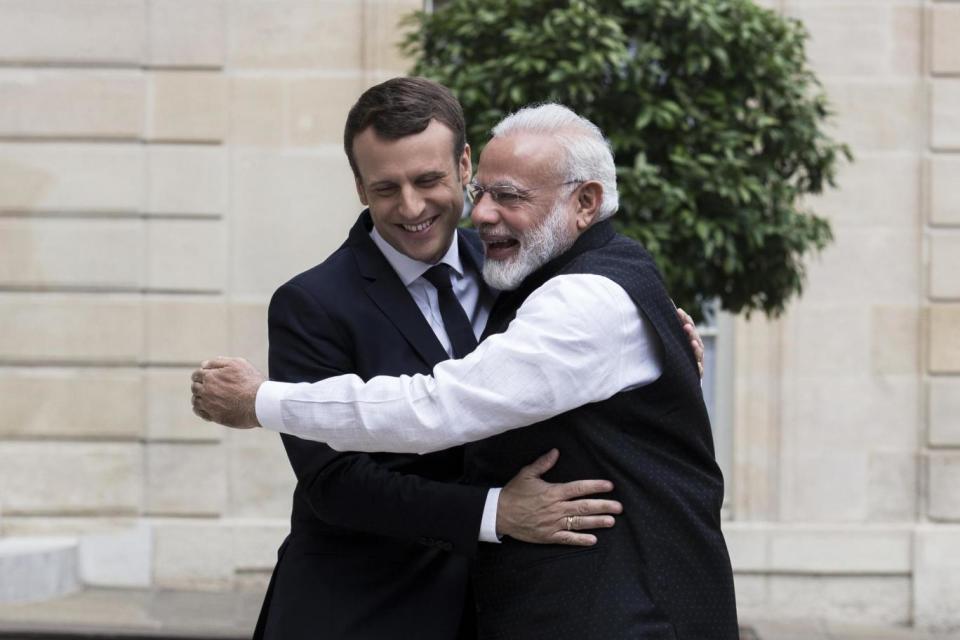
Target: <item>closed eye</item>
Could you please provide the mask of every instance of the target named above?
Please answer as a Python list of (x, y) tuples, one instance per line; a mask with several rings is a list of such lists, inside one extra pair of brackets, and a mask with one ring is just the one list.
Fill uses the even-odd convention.
[(501, 191), (491, 190), (490, 193), (493, 199), (499, 204), (505, 206), (516, 206), (525, 200), (525, 197), (518, 193), (510, 191)]
[(421, 187), (431, 187), (436, 185), (443, 180), (446, 174), (429, 174), (420, 177), (416, 180), (416, 184)]
[(386, 185), (382, 186), (379, 186), (373, 189), (374, 193), (379, 196), (384, 197), (388, 197), (394, 195), (398, 190), (397, 186)]

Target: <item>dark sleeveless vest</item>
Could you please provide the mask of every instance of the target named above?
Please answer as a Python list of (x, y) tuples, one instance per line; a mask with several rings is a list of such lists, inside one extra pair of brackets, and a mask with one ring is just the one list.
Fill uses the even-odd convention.
[(501, 545), (481, 545), (474, 576), (481, 639), (585, 638), (662, 640), (738, 640), (732, 569), (719, 524), (724, 482), (715, 460), (711, 431), (694, 358), (654, 261), (640, 245), (615, 233), (608, 220), (583, 232), (571, 249), (527, 278), (518, 290), (501, 295), (491, 315), (485, 335), (504, 331), (525, 299), (551, 277), (566, 274), (599, 274), (622, 286), (653, 326), (663, 346), (663, 374), (656, 382), (571, 411), (541, 423), (511, 431), (466, 447), (467, 475), (472, 483), (502, 486), (523, 466), (554, 446), (561, 450), (558, 464), (545, 477), (550, 483), (593, 478), (609, 479), (616, 485), (612, 496), (625, 506), (614, 528), (596, 532), (599, 543), (589, 548), (524, 544), (506, 538)]

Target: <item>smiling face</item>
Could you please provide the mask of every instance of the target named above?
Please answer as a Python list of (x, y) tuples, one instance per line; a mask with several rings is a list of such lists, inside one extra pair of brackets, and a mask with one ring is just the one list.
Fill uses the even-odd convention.
[(490, 193), (485, 193), (475, 202), (471, 217), (483, 240), (485, 253), (484, 278), (491, 286), (500, 289), (514, 289), (529, 274), (567, 249), (578, 235), (578, 198), (581, 182), (568, 183), (558, 158), (563, 158), (563, 148), (552, 137), (525, 133), (519, 133), (492, 139), (482, 153), (475, 182)]
[(445, 125), (433, 120), (423, 132), (392, 140), (379, 137), (370, 126), (354, 138), (353, 149), (359, 174), (355, 180), (361, 203), (369, 207), (375, 228), (391, 246), (412, 259), (435, 264), (448, 250), (463, 209), (463, 189), (471, 173), (470, 148), (466, 147), (456, 163), (453, 158), (454, 133)]

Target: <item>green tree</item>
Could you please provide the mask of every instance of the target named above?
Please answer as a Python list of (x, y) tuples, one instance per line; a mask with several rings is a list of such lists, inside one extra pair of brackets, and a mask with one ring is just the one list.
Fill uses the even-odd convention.
[(563, 103), (596, 123), (610, 139), (618, 168), (621, 208), (615, 219), (621, 231), (641, 241), (655, 257), (678, 304), (695, 311), (714, 298), (727, 310), (779, 314), (789, 299), (802, 291), (805, 256), (826, 246), (832, 238), (828, 222), (804, 209), (802, 195), (819, 193), (833, 182), (836, 164), (850, 152), (822, 130), (829, 114), (822, 88), (807, 65), (804, 48), (807, 33), (800, 23), (743, 0), (449, 0), (432, 13), (417, 12), (408, 19), (414, 28), (402, 46), (416, 61), (413, 73), (435, 79), (451, 88), (465, 107), (469, 137), (476, 149), (499, 119), (526, 104), (550, 101)]

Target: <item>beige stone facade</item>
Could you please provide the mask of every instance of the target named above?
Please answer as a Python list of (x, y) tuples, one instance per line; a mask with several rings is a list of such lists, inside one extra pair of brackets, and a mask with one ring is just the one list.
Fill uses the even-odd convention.
[(857, 161), (840, 171), (840, 189), (808, 203), (832, 222), (837, 241), (810, 265), (807, 292), (779, 321), (738, 321), (736, 332), (733, 503), (728, 531), (739, 580), (742, 614), (759, 617), (798, 615), (905, 623), (934, 628), (960, 626), (960, 518), (957, 428), (960, 423), (960, 311), (960, 255), (957, 186), (960, 175), (960, 92), (960, 3), (953, 1), (824, 2), (784, 0), (767, 4), (804, 21), (810, 32), (809, 56), (835, 107), (835, 135), (852, 145)]
[[(347, 108), (364, 88), (407, 69), (395, 48), (397, 17), (424, 4), (416, 0), (5, 0), (0, 9), (0, 536), (76, 536), (81, 579), (90, 585), (227, 589), (263, 586), (286, 529), (293, 479), (276, 436), (218, 430), (193, 418), (187, 402), (187, 373), (201, 358), (231, 352), (265, 365), (265, 310), (274, 287), (320, 260), (341, 242), (360, 207), (339, 141)], [(769, 0), (763, 3), (808, 25), (810, 58), (833, 102), (835, 134), (854, 148), (856, 162), (841, 169), (839, 189), (808, 203), (832, 221), (837, 241), (810, 264), (806, 295), (777, 320), (736, 320), (728, 362), (716, 370), (731, 375), (730, 451), (728, 538), (737, 576), (741, 615), (752, 619), (795, 617), (960, 628), (960, 3), (956, 0)]]

